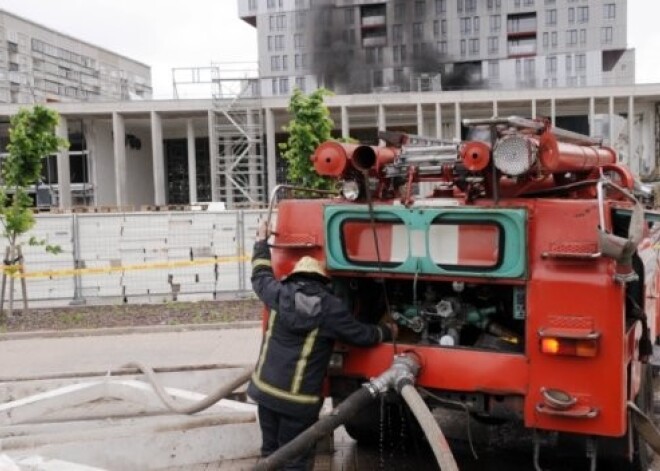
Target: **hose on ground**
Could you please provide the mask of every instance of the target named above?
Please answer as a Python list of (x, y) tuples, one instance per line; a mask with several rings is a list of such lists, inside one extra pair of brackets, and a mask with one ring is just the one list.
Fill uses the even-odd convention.
[(407, 384), (401, 388), (400, 394), (406, 402), (425, 434), (435, 456), (439, 466), (442, 471), (458, 471), (458, 466), (455, 460), (445, 437), (432, 414), (424, 401), (413, 385)]
[(346, 422), (348, 418), (354, 416), (361, 409), (375, 398), (367, 388), (361, 387), (347, 398), (332, 411), (328, 416), (323, 417), (313, 425), (288, 443), (267, 457), (261, 460), (255, 467), (255, 471), (264, 471), (280, 469), (290, 460), (304, 453), (319, 440)]
[(250, 380), (253, 370), (252, 368), (245, 369), (240, 375), (223, 385), (217, 390), (196, 403), (184, 406), (175, 402), (169, 394), (164, 389), (157, 379), (155, 373), (152, 368), (140, 362), (131, 362), (123, 366), (123, 368), (135, 368), (139, 370), (144, 374), (159, 398), (168, 409), (173, 412), (183, 414), (194, 414), (210, 407), (233, 392), (233, 391)]

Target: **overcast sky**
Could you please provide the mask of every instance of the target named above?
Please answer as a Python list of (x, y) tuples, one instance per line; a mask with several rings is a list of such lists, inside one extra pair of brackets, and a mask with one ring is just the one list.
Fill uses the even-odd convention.
[[(148, 64), (152, 67), (152, 79), (154, 87), (154, 98), (171, 98), (172, 69), (176, 67), (208, 66), (213, 62), (240, 62), (257, 60), (256, 31), (237, 17), (237, 0), (0, 0), (1, 8), (51, 28)], [(628, 0), (628, 29), (629, 47), (636, 48), (637, 83), (660, 83), (660, 0)]]

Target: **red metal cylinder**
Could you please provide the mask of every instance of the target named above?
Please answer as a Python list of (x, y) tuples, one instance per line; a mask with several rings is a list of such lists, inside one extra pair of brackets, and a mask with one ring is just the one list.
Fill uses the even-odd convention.
[(466, 168), (470, 171), (482, 171), (487, 167), (490, 161), (490, 155), (491, 147), (486, 143), (479, 141), (470, 141), (463, 144), (460, 149), (460, 154)]
[(319, 175), (339, 178), (344, 174), (351, 164), (354, 152), (359, 146), (352, 144), (346, 144), (333, 141), (327, 141), (318, 146), (311, 158), (315, 169)]
[(612, 149), (608, 147), (600, 147), (584, 146), (562, 142), (558, 142), (555, 136), (550, 132), (545, 132), (541, 137), (539, 143), (539, 157), (543, 169), (552, 173), (589, 171), (595, 168), (616, 163), (617, 159), (616, 152)]
[(363, 146), (359, 146), (355, 151), (353, 155), (353, 162), (356, 167), (363, 170), (373, 170), (377, 176), (383, 166), (392, 163), (398, 155), (399, 151), (398, 149), (391, 147)]

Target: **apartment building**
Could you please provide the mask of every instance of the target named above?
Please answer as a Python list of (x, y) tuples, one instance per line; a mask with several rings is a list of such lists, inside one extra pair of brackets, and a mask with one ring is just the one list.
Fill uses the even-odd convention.
[(88, 101), (117, 101), (148, 98), (152, 95), (150, 67), (139, 62), (56, 31), (0, 9), (0, 103), (18, 103)]
[(634, 50), (627, 48), (627, 0), (296, 0), (238, 0), (240, 17), (257, 29), (262, 93), (266, 96), (288, 95), (295, 86), (308, 91), (324, 85), (340, 93), (357, 93), (495, 88), (503, 89), (625, 85), (634, 83)]

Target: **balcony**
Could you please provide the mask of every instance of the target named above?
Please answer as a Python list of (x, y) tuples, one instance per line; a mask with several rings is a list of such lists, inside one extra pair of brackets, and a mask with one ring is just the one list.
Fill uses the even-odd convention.
[(387, 44), (387, 37), (385, 36), (375, 36), (371, 37), (365, 37), (362, 39), (362, 43), (363, 47), (367, 47), (386, 46)]
[(377, 16), (364, 16), (361, 20), (361, 24), (362, 28), (373, 28), (382, 27), (386, 26), (386, 15), (379, 15)]

